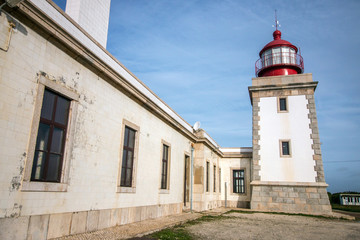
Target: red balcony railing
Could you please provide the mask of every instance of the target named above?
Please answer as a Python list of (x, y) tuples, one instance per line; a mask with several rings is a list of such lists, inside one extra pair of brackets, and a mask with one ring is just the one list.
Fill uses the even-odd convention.
[(302, 56), (298, 54), (289, 52), (282, 53), (279, 53), (265, 54), (259, 59), (256, 61), (255, 66), (255, 72), (257, 77), (259, 73), (259, 72), (267, 68), (275, 66), (294, 66), (298, 67), (301, 71), (302, 74), (304, 70), (304, 64)]

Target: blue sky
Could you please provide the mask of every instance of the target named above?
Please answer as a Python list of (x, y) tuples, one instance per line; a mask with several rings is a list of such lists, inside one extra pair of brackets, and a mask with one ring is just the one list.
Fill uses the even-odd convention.
[[(111, 53), (172, 108), (192, 125), (197, 121), (201, 121), (201, 125), (222, 147), (240, 147), (251, 146), (252, 139), (251, 110), (248, 89), (254, 76), (254, 64), (262, 47), (272, 40), (274, 17), (274, 10), (277, 9), (283, 38), (300, 47), (305, 65), (305, 73), (312, 73), (314, 81), (319, 81), (315, 95), (326, 180), (329, 185), (329, 192), (348, 191), (360, 191), (360, 158), (356, 151), (360, 148), (359, 138), (360, 134), (360, 29), (360, 1), (292, 1), (184, 0), (112, 0), (110, 18), (107, 49)], [(57, 0), (56, 2), (64, 9), (65, 1)]]

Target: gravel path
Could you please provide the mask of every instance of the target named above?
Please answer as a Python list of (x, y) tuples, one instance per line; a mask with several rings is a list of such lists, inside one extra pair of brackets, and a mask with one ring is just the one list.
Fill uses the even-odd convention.
[(360, 239), (360, 222), (340, 220), (324, 219), (320, 218), (297, 216), (282, 215), (258, 213), (249, 214), (239, 213), (230, 213), (223, 216), (230, 216), (231, 218), (221, 220), (206, 222), (191, 226), (185, 228), (198, 239), (259, 239), (263, 240), (286, 239), (324, 239), (328, 240), (335, 239)]

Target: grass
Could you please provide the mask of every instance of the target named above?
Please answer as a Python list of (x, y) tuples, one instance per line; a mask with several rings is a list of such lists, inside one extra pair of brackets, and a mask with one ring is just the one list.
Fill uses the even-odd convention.
[(158, 232), (156, 232), (145, 237), (147, 239), (151, 239), (172, 240), (190, 240), (194, 238), (190, 233), (185, 230), (185, 227), (191, 226), (196, 224), (218, 220), (228, 219), (233, 217), (229, 216), (217, 215), (218, 216), (207, 215), (203, 215), (203, 216), (197, 219), (191, 220), (183, 224), (173, 227), (164, 229)]
[(338, 204), (332, 204), (332, 209), (335, 209), (345, 211), (356, 212), (360, 212), (360, 206), (343, 205)]
[[(297, 213), (273, 212), (267, 212), (249, 211), (235, 210), (231, 210), (223, 214), (214, 216), (212, 215), (204, 215), (201, 217), (173, 227), (164, 229), (160, 231), (156, 232), (144, 237), (143, 239), (149, 239), (172, 240), (190, 240), (195, 238), (185, 229), (186, 227), (205, 222), (235, 218), (237, 217), (232, 216), (226, 216), (226, 214), (233, 213), (251, 214), (256, 213), (274, 214), (279, 215), (303, 216), (308, 217), (328, 219), (338, 219), (338, 218), (327, 216), (316, 215)], [(343, 219), (346, 220), (348, 219)]]

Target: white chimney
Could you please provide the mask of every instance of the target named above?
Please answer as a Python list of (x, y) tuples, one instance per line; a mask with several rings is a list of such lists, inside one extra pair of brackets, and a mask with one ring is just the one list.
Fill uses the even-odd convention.
[(65, 12), (74, 20), (86, 31), (97, 41), (104, 47), (105, 47), (106, 49), (109, 18), (110, 8), (110, 0), (67, 0)]

